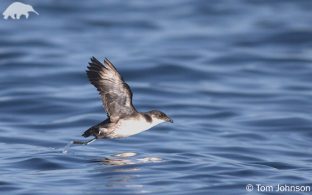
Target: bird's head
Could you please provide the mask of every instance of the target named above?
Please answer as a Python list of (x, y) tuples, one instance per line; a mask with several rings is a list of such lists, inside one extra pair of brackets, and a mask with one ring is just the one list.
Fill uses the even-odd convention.
[(160, 111), (154, 110), (150, 111), (149, 110), (149, 115), (150, 115), (153, 121), (166, 122), (174, 123), (173, 122), (173, 120), (164, 113)]

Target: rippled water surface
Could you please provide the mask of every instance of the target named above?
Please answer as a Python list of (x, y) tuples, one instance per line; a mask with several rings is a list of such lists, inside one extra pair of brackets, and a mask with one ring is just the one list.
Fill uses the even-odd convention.
[[(0, 19), (0, 145), (1, 149), (0, 172), (0, 194), (112, 194), (164, 194), (168, 195), (193, 194), (269, 194), (275, 192), (247, 192), (244, 186), (259, 184), (268, 185), (287, 184), (312, 186), (312, 39), (311, 14), (312, 4), (311, 0), (234, 1), (216, 0), (130, 1), (96, 0), (82, 1), (48, 0), (42, 1), (22, 1), (31, 4), (41, 15), (31, 14), (30, 18), (17, 21)], [(75, 146), (63, 153), (64, 146), (74, 139), (82, 139), (81, 132), (106, 118), (95, 88), (87, 80), (85, 69), (91, 55), (101, 59), (108, 57), (116, 66), (132, 88), (136, 107), (141, 111), (156, 109), (162, 110), (174, 119), (175, 124), (162, 124), (150, 130), (135, 136), (119, 140), (97, 141), (87, 146)], [(12, 1), (1, 0), (0, 9), (4, 10)], [(291, 194), (310, 194), (301, 192), (292, 192)]]

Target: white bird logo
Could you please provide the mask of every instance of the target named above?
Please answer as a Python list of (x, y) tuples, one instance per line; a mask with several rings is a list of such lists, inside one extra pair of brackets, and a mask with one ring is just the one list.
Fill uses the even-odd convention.
[(29, 16), (29, 13), (32, 12), (38, 15), (40, 14), (36, 11), (34, 9), (31, 5), (26, 4), (19, 2), (13, 2), (12, 4), (7, 7), (3, 13), (3, 15), (4, 19), (8, 19), (10, 16), (13, 19), (20, 19), (22, 15), (26, 17), (26, 20)]

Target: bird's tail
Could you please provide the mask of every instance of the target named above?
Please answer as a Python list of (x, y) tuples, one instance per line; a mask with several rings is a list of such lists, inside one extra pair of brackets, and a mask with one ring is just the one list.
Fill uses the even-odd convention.
[(97, 132), (97, 130), (93, 128), (89, 128), (89, 129), (85, 131), (82, 135), (84, 137), (88, 137), (92, 135), (94, 135), (95, 136)]

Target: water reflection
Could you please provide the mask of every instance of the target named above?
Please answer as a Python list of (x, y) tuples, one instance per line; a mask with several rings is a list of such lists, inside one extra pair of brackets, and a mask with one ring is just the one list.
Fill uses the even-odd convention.
[[(157, 163), (162, 162), (162, 159), (158, 157), (146, 157), (138, 158), (137, 156), (138, 154), (134, 152), (123, 152), (125, 153), (120, 153), (113, 155), (112, 156), (103, 158), (104, 159), (97, 160), (97, 162), (100, 162), (106, 165), (122, 166), (123, 165), (134, 165), (146, 163)], [(139, 170), (138, 168), (132, 169), (132, 168), (128, 171), (132, 171)], [(125, 171), (124, 168), (123, 171)]]
[(107, 157), (93, 161), (94, 162), (101, 164), (100, 169), (102, 171), (96, 171), (97, 176), (99, 174), (105, 177), (105, 185), (108, 190), (118, 190), (121, 194), (123, 191), (132, 192), (135, 194), (150, 193), (151, 191), (147, 189), (147, 188), (144, 184), (145, 179), (146, 175), (142, 173), (142, 169), (146, 166), (140, 166), (148, 163), (159, 163), (164, 161), (158, 157), (147, 157), (134, 152), (121, 152), (123, 153), (113, 154)]

